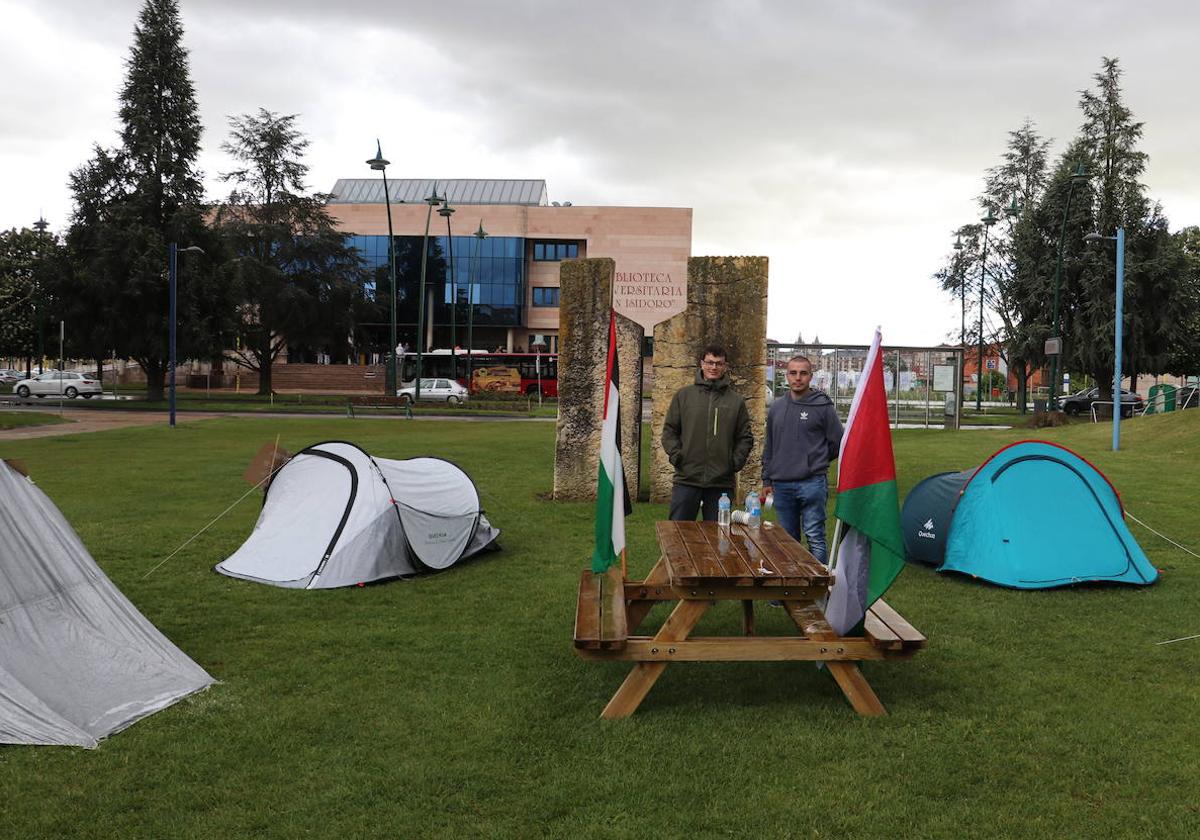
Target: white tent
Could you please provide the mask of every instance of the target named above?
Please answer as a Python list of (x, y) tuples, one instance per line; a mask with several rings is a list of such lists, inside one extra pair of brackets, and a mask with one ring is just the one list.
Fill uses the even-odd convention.
[(33, 482), (0, 460), (0, 743), (97, 746), (99, 740), (211, 684), (213, 679), (165, 637), (133, 605), (102, 572), (58, 508)]
[(477, 490), (468, 475), (449, 461), (426, 457), (403, 460), (376, 459), (352, 443), (333, 441), (313, 445), (299, 452), (276, 473), (266, 491), (263, 507), (252, 534), (235, 553), (214, 568), (224, 575), (290, 588), (334, 588), (445, 568), (490, 546), (499, 534), (482, 514)]

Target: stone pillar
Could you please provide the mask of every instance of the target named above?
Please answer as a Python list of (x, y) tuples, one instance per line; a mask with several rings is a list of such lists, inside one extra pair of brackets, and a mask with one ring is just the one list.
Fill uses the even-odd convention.
[[(558, 385), (559, 396), (553, 494), (556, 500), (594, 500), (596, 496), (607, 357), (609, 318), (615, 263), (610, 257), (563, 261), (560, 271)], [(621, 404), (621, 441), (626, 482), (631, 497), (636, 500), (639, 491), (642, 379), (641, 347), (644, 329), (626, 317), (617, 315), (618, 356)]]
[(766, 257), (691, 257), (688, 263), (687, 310), (654, 327), (654, 348), (653, 409), (651, 425), (651, 501), (664, 503), (670, 500), (673, 470), (661, 445), (662, 425), (672, 398), (679, 389), (694, 382), (699, 352), (709, 343), (724, 344), (729, 354), (729, 373), (735, 389), (746, 399), (755, 443), (746, 466), (738, 476), (738, 497), (732, 501), (737, 508), (741, 494), (761, 484), (761, 455), (766, 413), (765, 394), (768, 261)]

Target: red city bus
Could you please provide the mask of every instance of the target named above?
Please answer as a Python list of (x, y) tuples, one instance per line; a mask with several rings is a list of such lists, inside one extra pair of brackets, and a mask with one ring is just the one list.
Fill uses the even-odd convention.
[[(469, 354), (463, 349), (452, 354), (450, 350), (436, 349), (422, 354), (422, 377), (454, 378), (473, 394), (479, 392), (510, 393), (557, 398), (557, 353), (519, 353), (474, 351)], [(405, 383), (416, 377), (416, 352), (405, 352), (401, 378)]]

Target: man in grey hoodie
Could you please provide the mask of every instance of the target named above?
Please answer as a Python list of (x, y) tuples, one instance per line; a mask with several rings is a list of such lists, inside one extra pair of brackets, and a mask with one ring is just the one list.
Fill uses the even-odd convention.
[(763, 494), (773, 492), (775, 508), (779, 522), (788, 533), (800, 542), (802, 533), (806, 538), (809, 550), (818, 561), (826, 564), (828, 556), (825, 527), (828, 490), (827, 473), (830, 462), (838, 457), (843, 428), (831, 399), (823, 391), (811, 389), (812, 365), (807, 357), (797, 356), (789, 360), (786, 371), (788, 393), (774, 402), (769, 410), (762, 458), (763, 470)]
[(744, 399), (732, 387), (727, 371), (727, 352), (722, 346), (713, 344), (703, 348), (694, 383), (681, 389), (675, 394), (664, 420), (661, 443), (675, 471), (669, 519), (693, 521), (702, 507), (704, 521), (716, 521), (720, 494), (727, 493), (733, 499), (736, 472), (745, 465), (753, 444), (753, 436)]

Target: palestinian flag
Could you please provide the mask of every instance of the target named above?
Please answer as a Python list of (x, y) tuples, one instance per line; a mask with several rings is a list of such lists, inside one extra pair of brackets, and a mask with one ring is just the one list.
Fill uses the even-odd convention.
[(838, 465), (838, 491), (835, 513), (838, 523), (833, 557), (836, 579), (826, 606), (826, 617), (839, 635), (844, 635), (861, 625), (867, 608), (885, 592), (902, 568), (904, 552), (886, 391), (884, 383), (880, 332), (877, 328), (865, 365), (863, 376), (854, 397), (841, 443)]
[(617, 352), (615, 310), (610, 310), (606, 379), (597, 492), (595, 527), (595, 545), (592, 561), (592, 571), (598, 574), (607, 571), (613, 563), (623, 557), (625, 549), (624, 517), (632, 511), (625, 482), (620, 443), (619, 382)]

